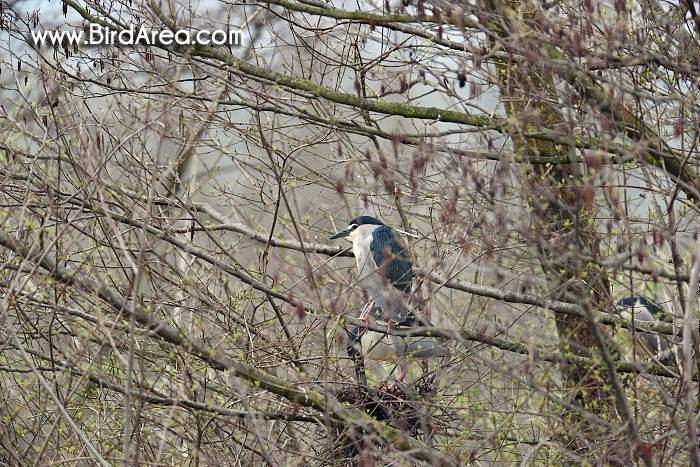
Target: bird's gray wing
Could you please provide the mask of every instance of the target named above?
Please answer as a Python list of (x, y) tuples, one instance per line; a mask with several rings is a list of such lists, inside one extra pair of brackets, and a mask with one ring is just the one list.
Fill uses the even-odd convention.
[[(440, 357), (449, 355), (449, 350), (446, 345), (445, 339), (432, 336), (416, 336), (403, 338), (404, 344), (404, 348), (403, 353), (413, 358), (424, 359), (429, 358)], [(426, 317), (410, 312), (408, 316), (396, 326), (413, 327), (418, 327), (422, 326), (429, 327), (434, 326)]]
[(661, 307), (642, 296), (639, 296), (638, 299), (641, 304), (647, 309), (648, 309), (651, 314), (653, 319), (664, 321), (668, 320), (667, 314)]
[(405, 247), (395, 238), (389, 226), (382, 226), (374, 230), (370, 249), (380, 274), (389, 281), (392, 286), (405, 293), (411, 293), (413, 278), (412, 265)]
[(434, 358), (447, 356), (451, 353), (444, 342), (440, 338), (425, 336), (420, 336), (411, 338), (404, 339), (404, 343), (405, 347), (403, 353), (411, 358), (424, 359)]

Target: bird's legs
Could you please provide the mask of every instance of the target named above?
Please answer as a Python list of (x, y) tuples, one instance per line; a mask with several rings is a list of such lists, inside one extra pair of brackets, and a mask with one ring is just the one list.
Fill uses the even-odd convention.
[(369, 330), (369, 326), (368, 328), (369, 322), (369, 318), (371, 314), (371, 311), (375, 305), (374, 301), (370, 300), (365, 306), (362, 311), (359, 318), (363, 320), (366, 325), (362, 328), (358, 327), (358, 337), (362, 335)]
[(402, 365), (401, 364), (400, 371), (398, 378), (397, 378), (399, 382), (403, 383), (404, 380), (409, 370), (409, 366), (406, 364)]
[(371, 314), (371, 310), (375, 307), (375, 302), (371, 299), (365, 306), (362, 311), (360, 317), (367, 325), (369, 322), (369, 318)]
[(394, 325), (399, 324), (390, 318), (387, 321), (387, 334), (390, 334)]
[(409, 370), (409, 365), (404, 362), (399, 364), (400, 371), (398, 376), (396, 380), (390, 384), (387, 388), (387, 392), (395, 392), (396, 388), (398, 382), (403, 383), (406, 376)]

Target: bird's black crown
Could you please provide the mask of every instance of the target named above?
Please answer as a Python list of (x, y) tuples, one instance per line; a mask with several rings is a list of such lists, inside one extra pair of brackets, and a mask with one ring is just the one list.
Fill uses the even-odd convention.
[(385, 225), (384, 223), (377, 219), (373, 217), (369, 216), (360, 216), (350, 221), (348, 225), (354, 225), (358, 226), (363, 225)]

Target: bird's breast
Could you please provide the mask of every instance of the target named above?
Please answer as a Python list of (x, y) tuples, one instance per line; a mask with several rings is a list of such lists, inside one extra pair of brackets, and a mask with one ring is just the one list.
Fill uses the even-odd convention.
[(356, 261), (358, 271), (360, 278), (368, 275), (374, 272), (373, 264), (373, 260), (370, 260), (370, 246), (372, 239), (371, 235), (367, 237), (359, 238), (353, 242), (353, 251)]

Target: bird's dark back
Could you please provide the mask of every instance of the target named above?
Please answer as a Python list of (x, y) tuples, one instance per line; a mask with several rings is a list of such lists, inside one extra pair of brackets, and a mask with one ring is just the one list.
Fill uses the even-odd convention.
[(665, 313), (663, 309), (654, 303), (643, 296), (634, 295), (632, 296), (625, 297), (617, 302), (617, 306), (628, 307), (635, 307), (639, 304), (646, 308), (655, 318), (660, 320), (665, 318)]
[(375, 262), (381, 274), (388, 279), (392, 285), (403, 292), (407, 293), (411, 293), (413, 278), (412, 265), (407, 250), (394, 234), (391, 227), (384, 225), (375, 229), (372, 235), (373, 237), (370, 247)]

